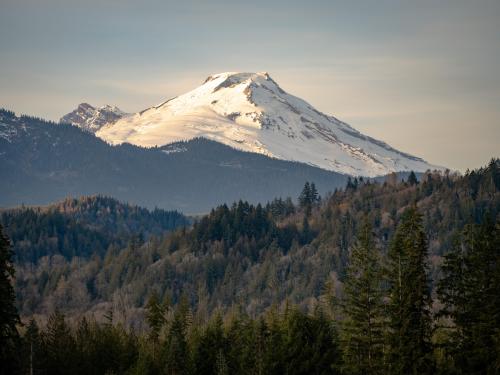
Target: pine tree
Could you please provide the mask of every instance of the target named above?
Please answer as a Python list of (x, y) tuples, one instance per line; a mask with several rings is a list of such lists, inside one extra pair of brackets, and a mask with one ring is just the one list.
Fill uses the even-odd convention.
[(408, 183), (412, 186), (418, 184), (418, 181), (416, 176), (414, 172), (412, 171), (411, 171), (408, 178)]
[(313, 205), (317, 204), (320, 200), (318, 192), (314, 183), (306, 182), (302, 191), (299, 197), (299, 206), (305, 210), (306, 216), (310, 216)]
[(223, 323), (221, 315), (217, 313), (212, 320), (201, 334), (197, 343), (194, 355), (195, 367), (195, 373), (201, 375), (216, 374), (219, 370), (223, 370), (225, 367), (217, 367), (225, 362), (225, 357), (227, 350), (227, 341), (224, 334)]
[(427, 243), (422, 223), (422, 218), (415, 206), (406, 210), (397, 229), (389, 250), (388, 280), (389, 284), (389, 303), (388, 308), (390, 329), (389, 334), (389, 374), (433, 374), (433, 363), (431, 353), (431, 319), (430, 310), (431, 304), (430, 289), (427, 277)]
[(189, 306), (187, 301), (184, 297), (177, 306), (170, 329), (166, 345), (166, 374), (179, 375), (191, 373), (192, 367), (189, 348), (187, 340), (188, 329), (190, 324), (189, 319)]
[(301, 193), (299, 196), (299, 204), (301, 208), (305, 208), (310, 205), (311, 191), (311, 187), (309, 182), (307, 181), (305, 184)]
[(356, 243), (351, 251), (344, 289), (343, 311), (345, 315), (345, 319), (342, 325), (342, 334), (345, 368), (349, 374), (379, 374), (383, 372), (384, 325), (383, 282), (381, 260), (373, 239), (372, 228), (369, 222), (365, 220), (358, 234)]
[(16, 355), (16, 348), (19, 343), (19, 336), (16, 325), (20, 323), (19, 317), (15, 305), (15, 295), (12, 283), (15, 272), (12, 261), (13, 253), (8, 238), (4, 235), (2, 226), (0, 224), (0, 365), (0, 374), (8, 374), (14, 372), (17, 366)]
[(487, 215), (481, 225), (468, 225), (464, 231), (460, 240), (446, 256), (443, 268), (443, 276), (438, 285), (438, 296), (444, 306), (439, 315), (451, 318), (453, 325), (448, 327), (450, 340), (448, 350), (454, 361), (454, 368), (463, 374), (493, 374), (499, 372), (500, 356), (498, 336), (500, 329), (500, 223), (495, 223)]
[(77, 362), (75, 356), (76, 351), (75, 340), (66, 322), (63, 314), (57, 311), (49, 317), (46, 330), (43, 335), (42, 338), (44, 353), (44, 365), (47, 373), (58, 375), (61, 374), (75, 373)]
[(312, 235), (309, 223), (307, 216), (304, 216), (302, 224), (302, 243), (306, 244), (310, 242)]
[(26, 332), (24, 336), (25, 346), (25, 358), (29, 358), (27, 365), (28, 368), (27, 371), (30, 375), (37, 374), (40, 367), (40, 361), (41, 359), (39, 354), (41, 345), (39, 329), (34, 319), (31, 319), (27, 327)]
[(150, 329), (150, 338), (153, 345), (153, 359), (156, 360), (157, 358), (157, 353), (159, 345), (159, 337), (161, 329), (165, 322), (164, 309), (159, 300), (157, 292), (155, 290), (150, 297), (146, 305), (146, 321)]
[(311, 183), (310, 188), (310, 202), (313, 204), (320, 202), (320, 197), (315, 185), (315, 183)]

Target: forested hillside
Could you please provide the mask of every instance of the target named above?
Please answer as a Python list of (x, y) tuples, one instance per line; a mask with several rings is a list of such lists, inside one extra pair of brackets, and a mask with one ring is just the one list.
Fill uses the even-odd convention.
[[(93, 232), (88, 224), (79, 233), (79, 215), (74, 215), (76, 228), (69, 227), (70, 236), (79, 235), (89, 239), (88, 232), (96, 236), (95, 240), (77, 242), (84, 248), (64, 247), (65, 238), (59, 240), (60, 251), (40, 245), (51, 242), (53, 226), (42, 229), (47, 235), (26, 242), (19, 233), (36, 233), (35, 227), (21, 228), (21, 223), (30, 224), (24, 217), (31, 214), (18, 214), (16, 227), (7, 226), (7, 233), (12, 235), (17, 262), (16, 289), (20, 311), (24, 317), (34, 313), (46, 315), (57, 308), (71, 316), (92, 310), (101, 316), (110, 308), (121, 310), (128, 323), (140, 324), (142, 307), (153, 290), (163, 299), (168, 297), (175, 305), (183, 296), (202, 313), (208, 315), (217, 308), (227, 311), (233, 304), (241, 305), (247, 313), (255, 316), (273, 305), (279, 306), (288, 301), (306, 310), (313, 308), (327, 288), (341, 289), (346, 273), (350, 250), (362, 221), (367, 219), (372, 226), (377, 245), (385, 255), (402, 213), (409, 207), (415, 206), (422, 215), (422, 224), (428, 241), (430, 270), (433, 282), (439, 278), (443, 256), (450, 250), (457, 235), (468, 223), (480, 223), (487, 214), (494, 220), (500, 211), (500, 192), (499, 163), (495, 161), (485, 168), (460, 176), (430, 173), (422, 176), (421, 183), (411, 178), (403, 182), (393, 178), (382, 184), (352, 179), (345, 189), (336, 191), (319, 202), (317, 196), (301, 197), (300, 204), (294, 205), (292, 200), (277, 199), (264, 206), (238, 202), (230, 206), (222, 205), (197, 221), (192, 229), (182, 229), (163, 235), (150, 222), (153, 212), (134, 229), (135, 238), (126, 237), (126, 242), (103, 240), (110, 234), (119, 234), (120, 219), (103, 222), (104, 230)], [(73, 210), (71, 203), (62, 203), (69, 211)], [(93, 225), (99, 226), (100, 220), (92, 220)], [(106, 201), (98, 201), (104, 210)], [(4, 213), (4, 224), (9, 216)]]
[[(382, 184), (355, 179), (348, 181), (347, 187), (320, 199), (314, 184), (306, 183), (296, 205), (289, 199), (277, 199), (261, 207), (242, 202), (220, 206), (188, 227), (159, 235), (152, 230), (130, 237), (126, 246), (110, 245), (103, 256), (97, 251), (74, 256), (49, 254), (26, 261), (17, 255), (15, 286), (19, 310), (26, 324), (18, 337), (14, 310), (4, 310), (9, 317), (2, 354), (8, 373), (32, 373), (225, 374), (236, 373), (247, 374), (496, 374), (500, 360), (499, 333), (500, 321), (500, 161), (494, 160), (487, 167), (459, 176), (427, 173), (419, 182), (412, 173), (402, 182), (394, 176)], [(155, 222), (147, 212), (136, 221), (137, 208), (117, 216), (121, 220), (109, 222), (98, 213), (113, 212), (113, 200), (90, 198), (60, 203), (56, 212), (73, 212), (76, 221), (112, 231), (133, 227), (140, 232)], [(3, 273), (10, 274), (7, 238), (0, 237)], [(6, 289), (4, 308), (10, 308), (14, 295)], [(34, 210), (38, 216), (55, 209)], [(18, 216), (17, 225), (30, 222)]]
[[(76, 222), (88, 229), (93, 224), (104, 231), (131, 233), (126, 245), (110, 244), (103, 255), (99, 247), (76, 255), (47, 252), (26, 260), (18, 254), (30, 247), (19, 247), (19, 239), (14, 239), (17, 307), (25, 323), (20, 342), (13, 324), (17, 320), (12, 314), (2, 358), (8, 357), (10, 373), (33, 371), (37, 373), (222, 374), (238, 373), (247, 374), (498, 374), (500, 359), (500, 218), (500, 160), (494, 160), (486, 167), (461, 176), (427, 172), (420, 181), (411, 173), (404, 182), (394, 175), (381, 184), (354, 178), (345, 187), (321, 199), (313, 183), (306, 183), (295, 205), (291, 199), (276, 199), (263, 206), (240, 202), (219, 206), (190, 226), (161, 234), (169, 214), (154, 214), (131, 207), (114, 216), (116, 202), (99, 197), (59, 203), (56, 213), (71, 212)], [(7, 239), (1, 236), (0, 247), (6, 274), (10, 273)], [(23, 218), (27, 209), (21, 209), (10, 222), (29, 226), (32, 221)], [(52, 232), (47, 229), (36, 236), (41, 244)], [(43, 215), (55, 208), (34, 210), (30, 215)]]
[(176, 211), (168, 211), (157, 209), (151, 211), (137, 206), (122, 203), (112, 198), (100, 196), (92, 196), (75, 199), (71, 198), (43, 207), (23, 207), (12, 209), (0, 209), (0, 223), (5, 228), (5, 232), (14, 244), (15, 259), (16, 263), (37, 263), (41, 257), (60, 255), (69, 261), (74, 257), (87, 259), (93, 256), (104, 256), (110, 246), (125, 247), (130, 240), (138, 238), (147, 239), (154, 235), (158, 236), (177, 228), (190, 225), (189, 219)]

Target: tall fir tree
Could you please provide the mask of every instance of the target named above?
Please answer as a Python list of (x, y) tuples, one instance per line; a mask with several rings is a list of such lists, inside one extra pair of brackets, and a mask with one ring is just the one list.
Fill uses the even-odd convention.
[(311, 188), (310, 183), (307, 181), (304, 186), (298, 199), (299, 203), (300, 208), (306, 208), (306, 209), (310, 206)]
[(408, 182), (411, 186), (419, 184), (416, 176), (414, 172), (412, 171), (411, 171), (408, 177)]
[(177, 375), (189, 374), (192, 373), (192, 363), (187, 339), (190, 322), (190, 310), (188, 302), (186, 298), (182, 298), (176, 309), (170, 328), (165, 348), (166, 367), (165, 365), (166, 374)]
[(415, 206), (405, 211), (398, 226), (389, 250), (388, 259), (389, 302), (388, 306), (389, 320), (389, 373), (401, 375), (415, 374), (432, 374), (434, 370), (432, 354), (431, 338), (432, 328), (430, 287), (427, 274), (427, 241), (423, 228), (422, 217)]
[(159, 344), (159, 338), (161, 330), (165, 323), (165, 311), (164, 307), (160, 302), (159, 297), (156, 291), (154, 291), (149, 298), (146, 307), (146, 321), (150, 329), (149, 335), (153, 348), (153, 361), (156, 361), (158, 358)]
[(317, 190), (315, 183), (310, 183), (307, 181), (304, 186), (302, 191), (298, 198), (299, 206), (305, 210), (306, 216), (310, 216), (312, 209), (313, 205), (317, 204), (321, 199)]
[(20, 323), (19, 316), (15, 304), (15, 295), (12, 283), (15, 272), (12, 260), (13, 254), (9, 239), (4, 235), (2, 226), (0, 224), (0, 365), (0, 374), (11, 374), (17, 371), (16, 347), (19, 345), (19, 336), (16, 325)]
[(223, 373), (226, 367), (226, 354), (228, 350), (228, 343), (224, 335), (223, 320), (221, 314), (216, 314), (209, 323), (206, 328), (197, 339), (195, 344), (194, 357), (195, 373), (201, 375)]
[(439, 298), (443, 305), (440, 315), (450, 318), (453, 323), (449, 329), (448, 353), (453, 359), (453, 370), (461, 374), (495, 374), (500, 372), (500, 233), (500, 223), (496, 223), (487, 215), (481, 224), (472, 224), (467, 226), (460, 239), (454, 247), (445, 257), (443, 268), (443, 277), (438, 284), (437, 290)]
[(31, 319), (28, 325), (24, 336), (25, 348), (24, 356), (29, 359), (27, 362), (25, 372), (31, 375), (35, 374), (40, 372), (41, 366), (40, 364), (41, 360), (39, 352), (40, 352), (41, 341), (40, 336), (39, 328), (34, 319)]
[(42, 336), (43, 347), (44, 365), (47, 373), (56, 375), (61, 374), (77, 373), (76, 343), (70, 328), (66, 322), (64, 315), (57, 311), (49, 317), (46, 330)]
[(316, 203), (320, 202), (321, 198), (320, 197), (317, 189), (315, 185), (315, 183), (311, 183), (310, 186), (310, 200), (312, 204), (316, 204)]
[(347, 271), (347, 275), (344, 285), (343, 311), (345, 318), (342, 324), (342, 338), (345, 370), (350, 374), (380, 374), (384, 372), (383, 365), (385, 323), (383, 298), (384, 294), (383, 283), (383, 271), (379, 251), (375, 245), (371, 224), (366, 218), (357, 235), (357, 240), (351, 251)]

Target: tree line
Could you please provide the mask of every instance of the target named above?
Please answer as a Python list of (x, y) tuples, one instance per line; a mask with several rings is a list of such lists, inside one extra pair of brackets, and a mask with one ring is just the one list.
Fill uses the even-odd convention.
[(83, 318), (74, 326), (68, 325), (62, 313), (56, 311), (41, 329), (33, 319), (22, 328), (15, 310), (13, 290), (9, 280), (13, 275), (10, 245), (6, 237), (1, 235), (2, 293), (1, 297), (2, 361), (4, 373), (29, 373), (61, 374), (65, 373), (194, 374), (415, 374), (498, 374), (500, 359), (500, 224), (487, 217), (481, 224), (469, 224), (457, 239), (455, 248), (444, 257), (443, 276), (438, 283), (437, 294), (441, 307), (433, 310), (427, 262), (428, 247), (421, 216), (416, 207), (405, 210), (386, 256), (381, 252), (368, 220), (361, 226), (350, 253), (343, 295), (339, 297), (326, 288), (319, 304), (309, 313), (302, 312), (296, 306), (274, 307), (261, 316), (251, 318), (236, 304), (226, 315), (216, 311), (207, 321), (200, 320), (187, 300), (183, 299), (174, 307), (168, 299), (162, 301), (156, 293), (151, 294), (145, 307), (148, 330), (143, 333), (128, 329), (113, 322), (113, 311), (109, 312), (103, 324)]
[[(1, 236), (1, 360), (3, 373), (107, 373), (210, 373), (367, 374), (496, 374), (500, 369), (500, 290), (500, 226), (499, 221), (500, 161), (493, 161), (485, 168), (459, 176), (429, 174), (405, 181), (390, 180), (382, 184), (358, 179), (343, 190), (296, 206), (287, 199), (277, 199), (262, 207), (242, 202), (219, 207), (195, 223), (192, 229), (181, 228), (162, 237), (132, 238), (124, 249), (111, 246), (104, 257), (94, 256), (86, 262), (74, 257), (70, 263), (52, 258), (37, 265), (16, 265), (15, 290), (33, 290), (43, 284), (43, 291), (56, 287), (54, 296), (70, 298), (34, 320), (24, 313), (22, 326), (15, 307), (13, 253), (7, 237)], [(106, 299), (129, 298), (127, 312), (140, 311), (132, 325), (113, 304), (105, 304)], [(77, 318), (85, 303), (89, 308), (98, 302), (107, 308), (103, 318)], [(35, 303), (28, 294), (17, 294), (23, 306)], [(75, 300), (74, 295), (86, 290), (95, 298)], [(311, 183), (302, 196), (312, 196)], [(36, 267), (46, 267), (39, 276)]]

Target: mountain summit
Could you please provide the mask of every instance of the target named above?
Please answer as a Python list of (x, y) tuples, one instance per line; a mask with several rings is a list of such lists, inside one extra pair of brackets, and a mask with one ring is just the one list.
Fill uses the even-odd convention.
[(81, 128), (82, 129), (89, 132), (94, 133), (102, 127), (102, 126), (113, 123), (127, 114), (115, 106), (105, 105), (97, 108), (87, 103), (81, 103), (75, 110), (67, 114), (60, 119), (60, 123), (68, 123)]
[(434, 168), (422, 159), (399, 151), (383, 142), (364, 135), (338, 119), (321, 113), (306, 102), (285, 92), (267, 73), (243, 73), (227, 72), (209, 76), (201, 86), (187, 93), (135, 114), (123, 117), (98, 129), (95, 135), (113, 144), (129, 143), (146, 147), (161, 146), (177, 141), (203, 137), (246, 151), (258, 153), (280, 159), (302, 162), (329, 170), (345, 173), (350, 175), (377, 176), (396, 171), (423, 171)]

